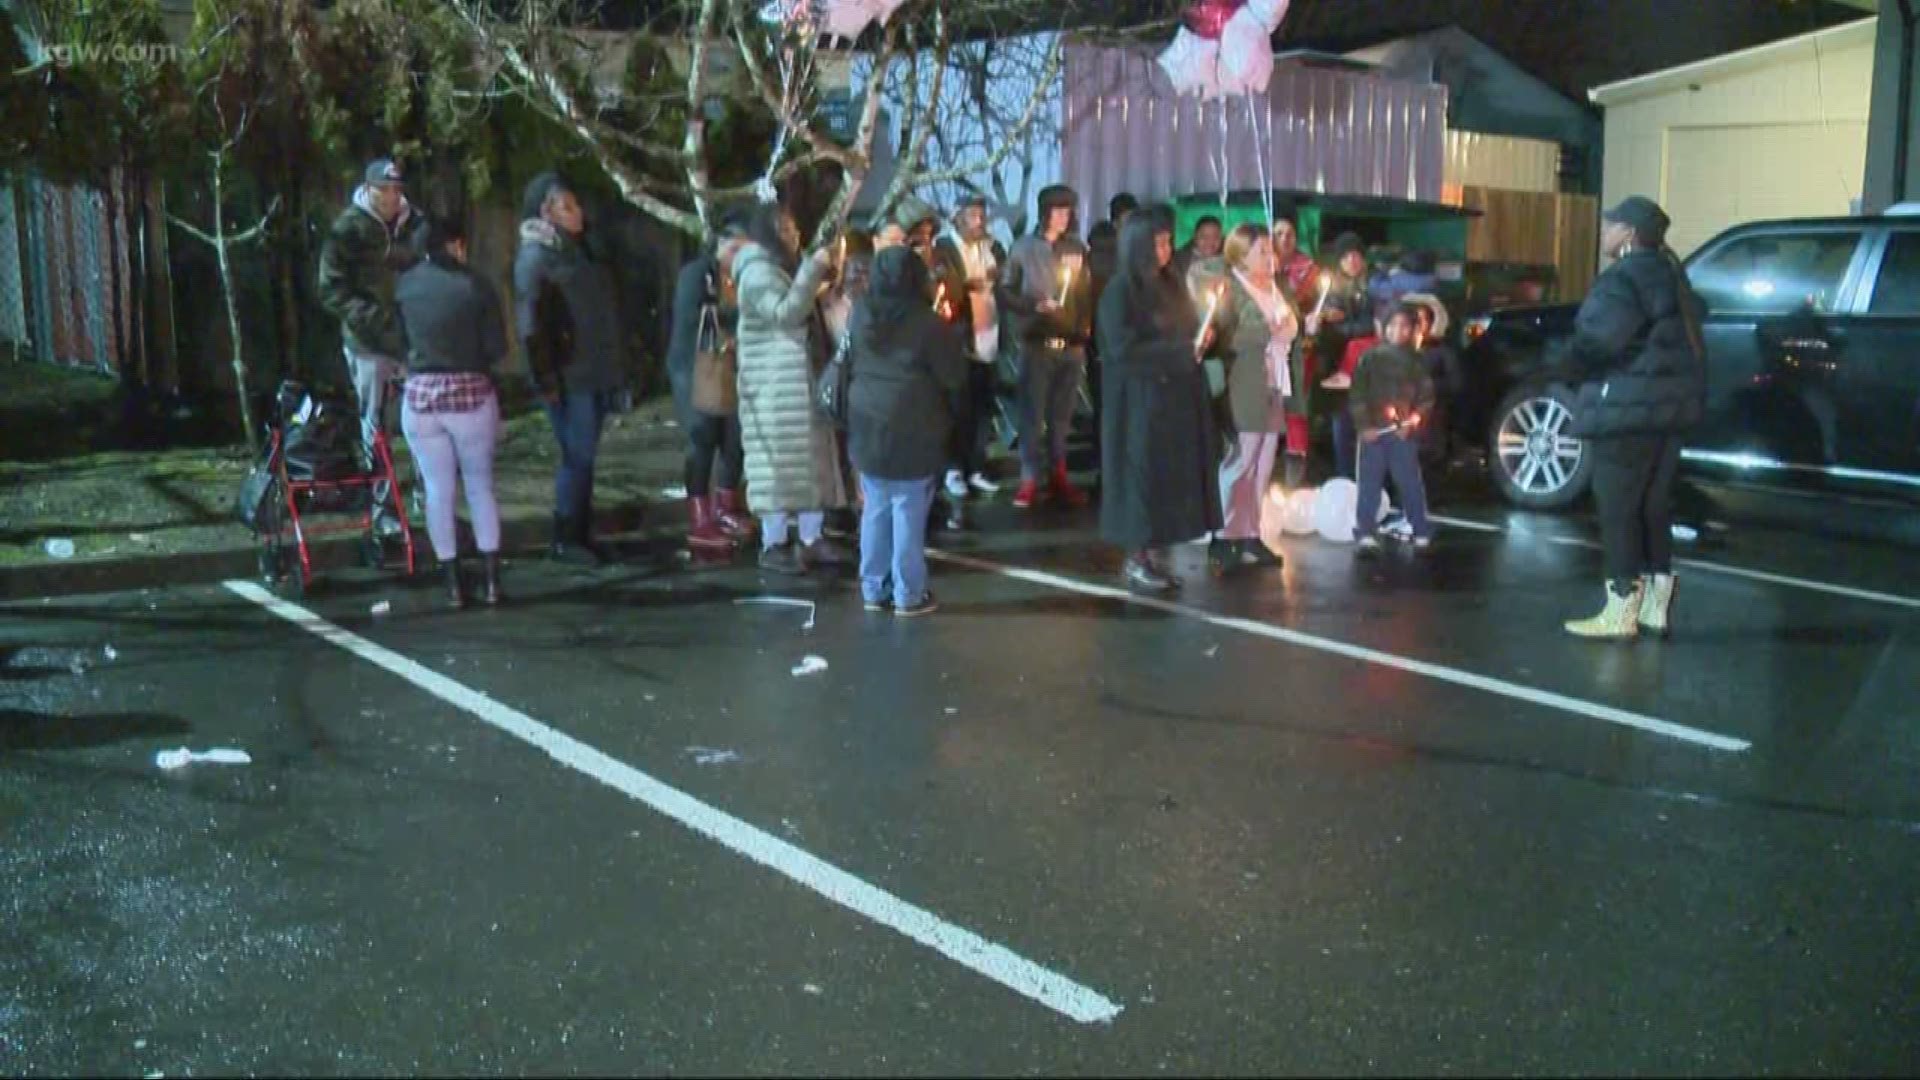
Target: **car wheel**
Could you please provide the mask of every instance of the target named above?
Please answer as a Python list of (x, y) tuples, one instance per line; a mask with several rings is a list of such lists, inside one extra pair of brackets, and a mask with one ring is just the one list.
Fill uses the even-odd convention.
[(1496, 410), (1488, 441), (1488, 466), (1504, 499), (1518, 507), (1536, 510), (1560, 510), (1571, 506), (1588, 491), (1593, 465), (1591, 445), (1566, 433), (1572, 418), (1572, 395), (1560, 387), (1533, 387), (1511, 390)]

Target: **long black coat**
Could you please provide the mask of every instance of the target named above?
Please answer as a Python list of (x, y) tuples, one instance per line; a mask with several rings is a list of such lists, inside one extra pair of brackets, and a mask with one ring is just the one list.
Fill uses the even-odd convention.
[(1217, 489), (1219, 442), (1204, 372), (1193, 356), (1198, 320), (1182, 286), (1169, 273), (1140, 269), (1140, 258), (1152, 260), (1152, 222), (1143, 216), (1137, 229), (1131, 217), (1123, 234), (1120, 269), (1101, 295), (1097, 316), (1098, 344), (1103, 366), (1101, 537), (1128, 551), (1194, 539), (1223, 525)]

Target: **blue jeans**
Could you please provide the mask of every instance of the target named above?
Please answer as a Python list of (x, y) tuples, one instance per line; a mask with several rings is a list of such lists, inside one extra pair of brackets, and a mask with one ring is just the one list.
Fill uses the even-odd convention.
[(1386, 476), (1391, 475), (1395, 490), (1416, 537), (1429, 537), (1433, 531), (1428, 519), (1417, 444), (1396, 434), (1388, 434), (1370, 443), (1360, 443), (1358, 455), (1358, 485), (1355, 538), (1372, 535), (1377, 529), (1380, 500)]
[(912, 480), (888, 480), (860, 474), (863, 504), (860, 544), (860, 571), (863, 600), (870, 602), (885, 601), (890, 578), (896, 608), (917, 605), (926, 595), (928, 574), (925, 553), (925, 532), (929, 509), (934, 493), (937, 477)]
[(1352, 417), (1343, 399), (1334, 412), (1331, 425), (1334, 454), (1334, 474), (1335, 478), (1356, 479), (1355, 457), (1358, 434)]
[(612, 411), (615, 395), (613, 391), (573, 391), (563, 394), (557, 404), (551, 403), (544, 405), (562, 456), (555, 477), (555, 513), (563, 517), (590, 523), (595, 464), (598, 445), (606, 417)]
[(1023, 351), (1019, 390), (1020, 455), (1023, 481), (1044, 481), (1052, 470), (1065, 470), (1069, 434), (1085, 364), (1084, 351), (1076, 347), (1057, 352), (1032, 343)]

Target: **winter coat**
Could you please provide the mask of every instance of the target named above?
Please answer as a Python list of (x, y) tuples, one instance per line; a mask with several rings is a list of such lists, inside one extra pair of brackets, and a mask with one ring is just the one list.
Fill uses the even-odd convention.
[[(973, 331), (977, 320), (993, 320), (998, 318), (998, 304), (992, 292), (994, 280), (988, 281), (988, 293), (984, 297), (972, 290), (966, 262), (961, 246), (963, 241), (956, 235), (950, 233), (937, 238), (934, 248), (933, 273), (936, 288), (944, 285), (946, 297), (953, 301), (948, 310), (948, 322), (967, 328), (966, 341), (972, 354)], [(990, 238), (985, 241), (994, 268), (1005, 267), (1008, 254), (999, 242)]]
[(1219, 441), (1204, 375), (1193, 354), (1200, 320), (1181, 281), (1155, 264), (1154, 235), (1160, 225), (1149, 215), (1135, 215), (1123, 226), (1117, 271), (1100, 298), (1097, 322), (1103, 369), (1101, 537), (1128, 551), (1188, 540), (1222, 526), (1221, 508), (1217, 494)]
[(860, 474), (890, 480), (910, 480), (935, 477), (948, 464), (948, 442), (966, 383), (966, 362), (961, 343), (962, 328), (941, 319), (931, 308), (930, 274), (920, 258), (908, 250), (896, 248), (881, 252), (875, 259), (870, 288), (857, 303), (850, 330), (851, 387), (849, 397), (850, 458)]
[(543, 394), (612, 390), (622, 385), (627, 367), (617, 285), (610, 264), (594, 256), (579, 238), (568, 237), (542, 218), (529, 218), (520, 224), (520, 246), (514, 266), (516, 325), (534, 382)]
[(317, 288), (322, 308), (341, 321), (344, 344), (353, 352), (402, 359), (407, 351), (395, 295), (398, 276), (416, 264), (424, 255), (425, 219), (404, 202), (394, 223), (384, 223), (372, 209), (368, 190), (363, 186), (355, 192), (351, 204), (335, 219), (323, 244)]
[(1383, 427), (1418, 413), (1422, 429), (1431, 422), (1435, 395), (1433, 381), (1421, 356), (1410, 348), (1382, 343), (1368, 350), (1361, 358), (1353, 373), (1348, 406), (1358, 428), (1364, 431)]
[(506, 357), (508, 345), (500, 299), (491, 281), (467, 268), (427, 260), (400, 276), (395, 300), (400, 311), (409, 347), (407, 360), (409, 375), (427, 372), (493, 372)]
[(1586, 439), (1683, 432), (1699, 422), (1704, 412), (1706, 387), (1704, 350), (1699, 328), (1704, 306), (1692, 290), (1677, 259), (1665, 249), (1632, 251), (1599, 276), (1577, 314), (1575, 334), (1557, 371), (1569, 381), (1584, 383), (1575, 404), (1569, 433)]
[[(1003, 266), (996, 294), (1016, 348), (1027, 350), (1038, 347), (1038, 343), (1049, 338), (1065, 339), (1072, 344), (1084, 344), (1091, 335), (1094, 302), (1089, 286), (1090, 273), (1085, 258), (1085, 246), (1069, 235), (1051, 243), (1034, 233), (1016, 241)], [(1061, 288), (1059, 256), (1076, 251), (1082, 255), (1081, 268), (1069, 284), (1066, 304), (1054, 312), (1043, 314), (1038, 310), (1040, 300), (1059, 299)]]
[[(1230, 414), (1235, 429), (1243, 434), (1279, 431), (1273, 420), (1273, 408), (1280, 398), (1267, 369), (1266, 354), (1272, 332), (1263, 308), (1236, 274), (1229, 273), (1225, 279), (1228, 283), (1216, 319), (1216, 346), (1227, 366), (1226, 381)], [(1298, 343), (1287, 349), (1290, 368), (1297, 360)], [(1293, 323), (1295, 336), (1298, 332), (1298, 317), (1290, 314), (1281, 321)], [(1284, 296), (1285, 283), (1277, 280), (1273, 288)], [(1292, 382), (1296, 395), (1304, 384), (1296, 380)]]
[(800, 511), (836, 508), (846, 504), (846, 489), (835, 432), (814, 404), (816, 346), (810, 337), (816, 326), (816, 294), (825, 269), (817, 259), (805, 259), (797, 273), (790, 273), (763, 247), (748, 243), (735, 257), (733, 271), (739, 306), (737, 346), (739, 411), (745, 454), (745, 474), (755, 508), (761, 511)]

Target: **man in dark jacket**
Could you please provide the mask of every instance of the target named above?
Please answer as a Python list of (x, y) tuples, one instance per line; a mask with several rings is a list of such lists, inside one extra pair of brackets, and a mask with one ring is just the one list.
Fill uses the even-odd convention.
[(1311, 390), (1317, 400), (1332, 392), (1334, 408), (1332, 426), (1336, 477), (1352, 479), (1355, 475), (1357, 438), (1343, 397), (1351, 376), (1340, 369), (1351, 342), (1374, 335), (1376, 331), (1368, 289), (1369, 275), (1366, 244), (1355, 232), (1341, 234), (1330, 247), (1334, 266), (1327, 278), (1324, 304), (1316, 296), (1312, 304), (1320, 313), (1317, 320), (1310, 315), (1306, 329), (1314, 344), (1315, 370), (1322, 385)]
[[(323, 245), (317, 284), (322, 308), (341, 321), (344, 352), (361, 413), (363, 466), (371, 468), (371, 448), (376, 431), (391, 437), (397, 428), (398, 396), (392, 389), (404, 374), (403, 363), (407, 348), (394, 295), (398, 276), (419, 262), (424, 253), (425, 216), (415, 212), (406, 198), (403, 173), (393, 161), (383, 158), (370, 164), (349, 205), (335, 219)], [(394, 535), (399, 529), (385, 481), (374, 485), (375, 527), (381, 535)]]
[(986, 199), (975, 195), (963, 201), (954, 216), (953, 229), (936, 240), (933, 261), (936, 289), (946, 303), (941, 313), (960, 328), (969, 363), (966, 407), (956, 424), (952, 457), (946, 475), (946, 490), (950, 498), (965, 499), (970, 488), (989, 495), (999, 488), (986, 474), (988, 442), (994, 405), (995, 369), (999, 347), (999, 314), (993, 290), (1000, 266), (1006, 264), (1006, 250), (988, 233)]
[(548, 414), (562, 457), (556, 473), (552, 556), (562, 561), (588, 566), (598, 566), (604, 558), (590, 538), (594, 466), (602, 429), (624, 378), (624, 338), (618, 307), (618, 293), (611, 267), (588, 248), (584, 212), (573, 189), (555, 173), (545, 173), (530, 182), (522, 202), (521, 244), (514, 266), (516, 326), (538, 394)]
[(685, 484), (690, 512), (688, 539), (692, 546), (716, 552), (730, 552), (738, 541), (751, 537), (755, 528), (739, 491), (743, 470), (743, 447), (738, 414), (719, 415), (700, 412), (693, 404), (696, 355), (702, 343), (703, 321), (715, 347), (733, 336), (738, 310), (723, 296), (718, 249), (746, 238), (746, 222), (732, 218), (719, 226), (714, 239), (680, 270), (675, 289), (670, 341), (666, 362), (678, 420), (687, 441)]
[(1419, 320), (1417, 309), (1410, 305), (1397, 308), (1384, 319), (1381, 342), (1366, 352), (1355, 367), (1348, 408), (1358, 433), (1357, 482), (1355, 537), (1363, 554), (1377, 549), (1378, 508), (1385, 480), (1390, 475), (1413, 530), (1413, 543), (1421, 551), (1430, 546), (1432, 534), (1417, 450), (1417, 437), (1431, 417), (1435, 398), (1435, 385), (1413, 343)]
[(1015, 244), (998, 281), (997, 296), (1019, 354), (1022, 480), (1013, 505), (1028, 509), (1039, 500), (1039, 484), (1050, 476), (1050, 495), (1059, 506), (1083, 507), (1088, 499), (1069, 481), (1066, 457), (1067, 437), (1085, 369), (1086, 346), (1091, 336), (1093, 298), (1089, 290), (1084, 246), (1072, 232), (1077, 195), (1069, 188), (1055, 184), (1039, 192), (1036, 229)]
[[(925, 280), (931, 280), (936, 267), (935, 238), (939, 221), (937, 212), (931, 205), (910, 193), (900, 201), (891, 218), (876, 232), (876, 251), (896, 247), (907, 247), (930, 273)], [(932, 526), (958, 532), (970, 527), (963, 488), (957, 496), (949, 492), (943, 499), (937, 491), (930, 511)], [(958, 336), (961, 322), (966, 316), (958, 299), (966, 293), (953, 291), (951, 284), (942, 289), (937, 282), (929, 286), (934, 290), (929, 297), (929, 309)]]
[(1672, 491), (1685, 434), (1704, 412), (1705, 365), (1700, 323), (1704, 307), (1692, 291), (1680, 263), (1663, 244), (1671, 220), (1654, 201), (1634, 195), (1603, 215), (1601, 250), (1615, 261), (1595, 282), (1576, 319), (1576, 333), (1556, 374), (1581, 385), (1570, 433), (1590, 440), (1595, 457), (1593, 489), (1600, 521), (1607, 586), (1606, 605), (1596, 617), (1566, 623), (1568, 632), (1588, 638), (1632, 638), (1643, 628), (1664, 635), (1674, 588), (1671, 549)]

